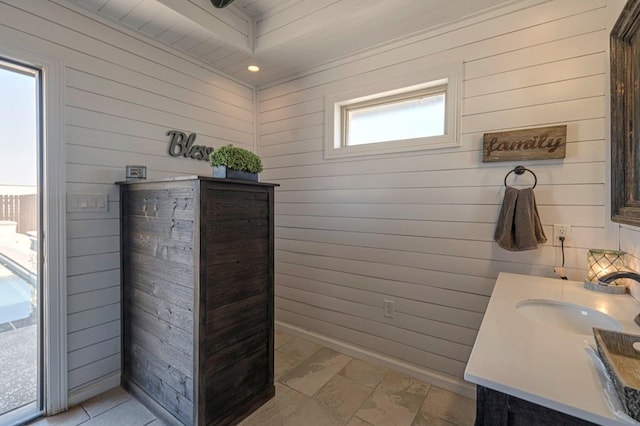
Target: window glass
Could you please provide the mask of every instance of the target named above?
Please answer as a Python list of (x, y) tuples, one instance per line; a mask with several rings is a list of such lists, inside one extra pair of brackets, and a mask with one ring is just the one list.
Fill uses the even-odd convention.
[(445, 93), (432, 93), (428, 94), (420, 94), (411, 98), (384, 100), (375, 104), (358, 104), (345, 107), (346, 128), (344, 145), (349, 146), (390, 141), (439, 136), (445, 134)]

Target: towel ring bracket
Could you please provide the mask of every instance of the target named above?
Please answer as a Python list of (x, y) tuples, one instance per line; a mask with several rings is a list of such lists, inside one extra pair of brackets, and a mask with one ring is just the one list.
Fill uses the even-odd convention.
[(511, 170), (505, 175), (504, 182), (505, 187), (509, 185), (507, 185), (507, 180), (508, 176), (512, 173), (514, 173), (517, 175), (521, 175), (525, 173), (526, 172), (528, 172), (532, 174), (534, 178), (534, 183), (532, 187), (532, 189), (536, 187), (537, 183), (537, 177), (535, 173), (529, 169), (528, 169), (521, 165), (517, 165), (514, 169)]

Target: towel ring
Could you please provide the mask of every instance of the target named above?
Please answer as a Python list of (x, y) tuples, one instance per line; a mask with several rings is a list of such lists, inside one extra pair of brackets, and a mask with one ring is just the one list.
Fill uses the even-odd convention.
[(507, 185), (507, 180), (508, 176), (512, 173), (514, 173), (517, 175), (522, 175), (526, 171), (532, 174), (534, 178), (534, 183), (532, 187), (532, 189), (536, 187), (537, 183), (537, 177), (535, 173), (529, 169), (528, 169), (521, 165), (520, 165), (515, 167), (515, 168), (511, 170), (505, 175), (504, 182), (505, 187), (509, 185)]

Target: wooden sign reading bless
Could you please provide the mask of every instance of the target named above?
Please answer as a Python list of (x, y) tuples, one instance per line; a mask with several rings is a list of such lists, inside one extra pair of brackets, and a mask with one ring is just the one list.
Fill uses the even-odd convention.
[(558, 159), (566, 157), (566, 125), (547, 127), (484, 134), (483, 141), (483, 162), (492, 162), (522, 160), (533, 160)]

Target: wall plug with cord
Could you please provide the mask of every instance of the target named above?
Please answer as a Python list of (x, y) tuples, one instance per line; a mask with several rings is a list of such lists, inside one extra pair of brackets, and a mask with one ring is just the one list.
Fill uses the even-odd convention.
[(566, 276), (564, 267), (565, 263), (565, 259), (564, 246), (565, 236), (561, 236), (557, 238), (560, 240), (561, 244), (562, 261), (562, 265), (560, 266), (556, 266), (554, 269), (556, 276), (563, 280), (568, 280), (567, 276)]

